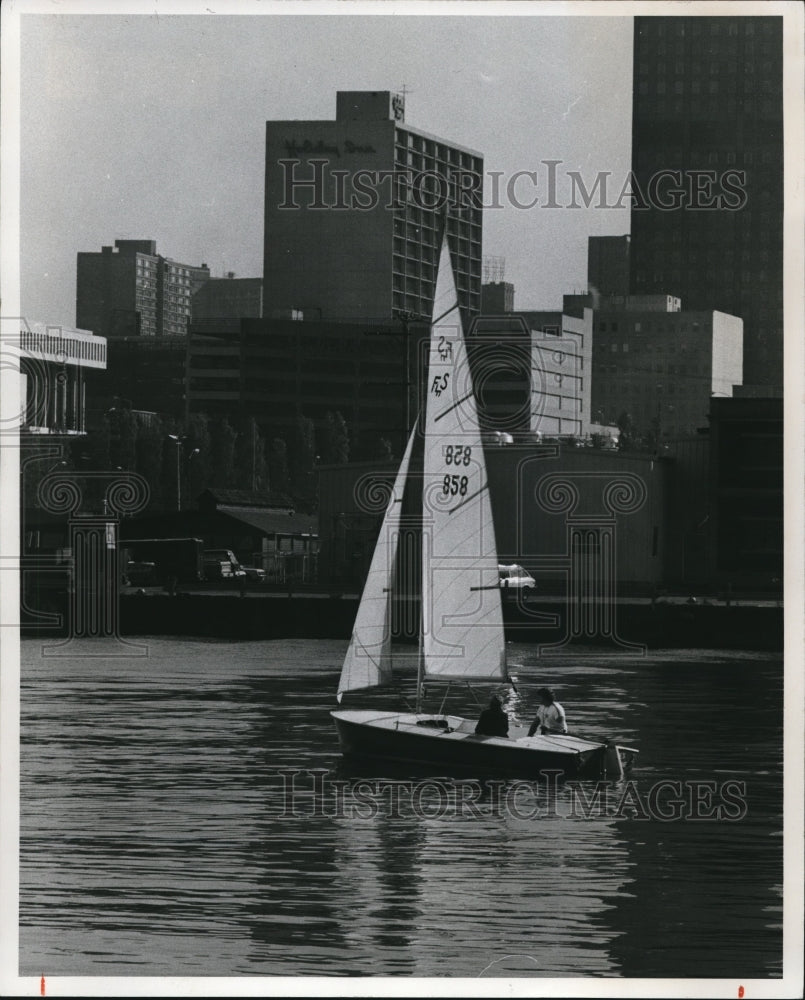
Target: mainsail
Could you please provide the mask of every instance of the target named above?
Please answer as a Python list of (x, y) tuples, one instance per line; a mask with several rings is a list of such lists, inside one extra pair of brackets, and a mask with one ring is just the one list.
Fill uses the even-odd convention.
[(403, 493), (409, 468), (415, 432), (412, 432), (393, 486), (393, 491), (387, 507), (355, 620), (351, 639), (342, 669), (337, 695), (339, 703), (345, 691), (372, 687), (391, 682), (391, 592), (396, 554), (399, 546), (399, 533)]
[(507, 681), (497, 554), (485, 462), (476, 405), (448, 246), (444, 239), (439, 264), (430, 341), (426, 397), (423, 492), (422, 583), (423, 661), (425, 679)]

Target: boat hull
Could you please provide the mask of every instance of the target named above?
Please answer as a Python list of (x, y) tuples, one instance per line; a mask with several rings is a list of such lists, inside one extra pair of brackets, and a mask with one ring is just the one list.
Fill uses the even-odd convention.
[(445, 717), (446, 727), (439, 717), (360, 711), (333, 711), (332, 715), (343, 754), (348, 757), (419, 765), (443, 770), (444, 774), (481, 775), (491, 774), (537, 778), (545, 771), (560, 771), (566, 777), (621, 777), (623, 772), (623, 761), (619, 756), (620, 774), (612, 773), (615, 768), (612, 745), (591, 742), (571, 736), (542, 736), (510, 738), (475, 736), (473, 721), (454, 716)]

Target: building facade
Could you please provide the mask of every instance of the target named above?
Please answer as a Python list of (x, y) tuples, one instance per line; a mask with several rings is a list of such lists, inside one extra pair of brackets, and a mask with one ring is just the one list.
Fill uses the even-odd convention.
[[(190, 412), (203, 412), (213, 416), (254, 417), (263, 432), (283, 436), (293, 432), (300, 414), (311, 419), (322, 428), (328, 412), (340, 412), (347, 423), (353, 452), (383, 437), (389, 440), (398, 456), (406, 436), (403, 425), (417, 413), (415, 397), (407, 410), (405, 403), (405, 366), (401, 357), (402, 331), (399, 324), (370, 328), (365, 324), (262, 319), (206, 321), (193, 325), (189, 342), (188, 367), (188, 404)], [(412, 388), (418, 384), (417, 361), (425, 353), (412, 343), (410, 350)], [(412, 328), (412, 337), (424, 337), (427, 328)]]
[(232, 317), (241, 318), (260, 318), (262, 314), (262, 278), (236, 278), (232, 271), (223, 278), (211, 278), (193, 293), (191, 303), (191, 322), (202, 320)]
[(730, 397), (742, 380), (743, 323), (739, 318), (715, 311), (681, 311), (678, 300), (659, 295), (651, 310), (643, 296), (625, 301), (626, 308), (614, 301), (606, 301), (594, 312), (592, 368), (592, 413), (597, 422), (615, 424), (625, 412), (630, 415), (635, 430), (644, 434), (654, 431), (658, 437), (684, 437), (706, 427), (713, 396)]
[(481, 291), (481, 312), (485, 315), (497, 315), (514, 311), (514, 286), (511, 282), (499, 281), (483, 283)]
[[(580, 559), (594, 565), (610, 540), (614, 545), (618, 589), (646, 592), (663, 580), (666, 551), (664, 525), (667, 519), (666, 501), (670, 463), (654, 461), (652, 456), (555, 445), (532, 444), (484, 448), (498, 555), (502, 563), (518, 562), (535, 576), (540, 595), (569, 593)], [(320, 468), (320, 580), (323, 586), (361, 591), (366, 577), (383, 514), (370, 504), (377, 484), (393, 484), (396, 466), (376, 463), (353, 463)], [(642, 501), (615, 516), (607, 503), (607, 490), (620, 482), (634, 488)], [(549, 500), (551, 482), (561, 482), (577, 499), (573, 513)], [(584, 538), (577, 536), (571, 519), (584, 520)]]
[(561, 312), (510, 313), (497, 316), (480, 316), (471, 323), (467, 341), (480, 422), (483, 429), (521, 436), (525, 433), (532, 435), (582, 437), (590, 432), (590, 348), (592, 328), (592, 311), (588, 308), (576, 316)]
[(211, 277), (206, 263), (196, 266), (177, 262), (158, 254), (154, 240), (116, 240), (114, 248), (106, 245), (100, 252), (78, 252), (77, 259), (76, 324), (106, 338), (127, 337), (186, 337), (190, 318), (192, 294)]
[(90, 331), (26, 322), (20, 329), (19, 341), (22, 388), (21, 398), (25, 400), (20, 429), (29, 434), (79, 435), (86, 432), (87, 391), (87, 374), (93, 372), (104, 372), (107, 364), (107, 343), (105, 338), (94, 336)]
[(784, 415), (782, 399), (718, 399), (712, 399), (710, 441), (712, 520), (711, 541), (713, 546), (712, 561), (718, 583), (738, 588), (758, 587), (782, 594), (785, 550), (784, 523)]
[(297, 314), (322, 320), (387, 322), (402, 315), (430, 318), (441, 242), (446, 230), (464, 323), (480, 311), (482, 256), (482, 195), (483, 157), (478, 153), (406, 125), (404, 95), (382, 92), (338, 92), (335, 121), (267, 121), (264, 271), (264, 315), (278, 319)]
[(88, 395), (92, 409), (105, 410), (119, 399), (126, 406), (137, 411), (144, 411), (181, 419), (186, 413), (186, 370), (188, 337), (152, 337), (110, 338), (106, 353), (106, 369), (103, 374), (92, 372), (88, 380)]
[(783, 237), (782, 16), (688, 16), (641, 16), (635, 17), (632, 173), (640, 195), (631, 210), (631, 292), (640, 293), (672, 292), (691, 311), (715, 310), (744, 320), (744, 390), (766, 395), (783, 384)]
[(593, 236), (588, 238), (588, 288), (600, 295), (629, 295), (630, 284), (631, 238), (628, 234), (619, 236)]
[(584, 437), (589, 433), (591, 421), (591, 398), (593, 311), (584, 305), (579, 309), (556, 311), (532, 311), (521, 313), (532, 331), (532, 405), (531, 430), (544, 436), (565, 436)]

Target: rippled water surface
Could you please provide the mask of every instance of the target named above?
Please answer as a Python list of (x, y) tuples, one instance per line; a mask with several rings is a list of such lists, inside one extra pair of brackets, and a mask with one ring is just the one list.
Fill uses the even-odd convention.
[[(781, 974), (782, 819), (782, 664), (760, 654), (683, 651), (611, 658), (538, 657), (536, 647), (510, 645), (510, 661), (521, 681), (507, 708), (527, 723), (536, 707), (535, 686), (555, 685), (573, 731), (593, 738), (610, 735), (641, 750), (632, 783), (611, 790), (608, 804), (585, 819), (572, 790), (562, 786), (551, 801), (539, 790), (518, 790), (516, 807), (495, 809), (485, 790), (473, 809), (460, 810), (422, 782), (417, 803), (400, 775), (378, 783), (379, 799), (355, 786), (361, 771), (343, 769), (330, 716), (345, 642), (216, 642), (152, 639), (146, 657), (112, 657), (88, 643), (70, 657), (42, 657), (40, 642), (24, 642), (22, 681), (21, 967), (22, 975), (289, 975), (759, 977)], [(734, 819), (640, 817), (651, 790), (663, 779), (683, 780), (683, 813), (703, 780), (718, 783), (711, 799)], [(745, 783), (745, 810), (720, 799), (727, 780)], [(477, 713), (469, 692), (450, 699), (450, 710)], [(359, 700), (359, 705), (396, 705), (380, 691)], [(317, 769), (326, 799), (314, 802), (312, 769)], [(293, 795), (287, 768), (300, 770)], [(670, 785), (657, 800), (667, 812)]]

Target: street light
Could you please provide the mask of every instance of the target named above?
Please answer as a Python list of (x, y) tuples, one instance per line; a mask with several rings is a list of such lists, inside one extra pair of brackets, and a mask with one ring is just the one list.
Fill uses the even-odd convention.
[(176, 471), (177, 493), (177, 511), (181, 511), (181, 452), (185, 437), (179, 437), (178, 435), (168, 434), (168, 438), (174, 441), (176, 445)]

